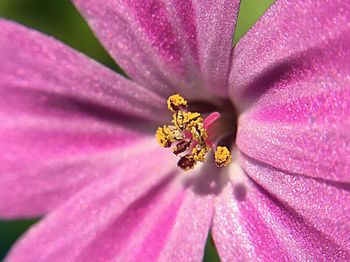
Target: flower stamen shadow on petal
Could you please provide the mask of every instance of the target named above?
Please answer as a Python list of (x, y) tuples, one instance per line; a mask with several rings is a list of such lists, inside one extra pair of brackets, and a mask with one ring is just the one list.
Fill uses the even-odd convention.
[(229, 168), (219, 168), (215, 165), (213, 161), (213, 156), (210, 156), (212, 159), (208, 159), (208, 162), (204, 163), (198, 170), (195, 174), (188, 176), (185, 173), (184, 176), (183, 185), (187, 188), (191, 188), (196, 194), (201, 195), (219, 195), (222, 191), (225, 186), (229, 181), (229, 174), (228, 176)]
[(247, 193), (247, 187), (243, 184), (245, 183), (240, 182), (239, 183), (233, 184), (233, 192), (234, 196), (237, 201), (241, 201), (245, 200)]

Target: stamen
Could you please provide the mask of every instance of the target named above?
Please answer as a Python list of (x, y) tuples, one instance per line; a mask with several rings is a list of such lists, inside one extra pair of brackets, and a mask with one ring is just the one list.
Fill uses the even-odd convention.
[(192, 126), (201, 121), (203, 121), (203, 119), (201, 118), (199, 113), (195, 112), (196, 113), (182, 111), (178, 110), (180, 111), (175, 111), (174, 115), (173, 113), (173, 118), (172, 122), (177, 128), (182, 130), (186, 129), (186, 126)]
[(216, 148), (215, 155), (215, 162), (218, 167), (226, 167), (231, 161), (231, 156), (230, 152), (226, 146), (219, 146)]
[(184, 140), (178, 143), (174, 149), (174, 151), (173, 151), (175, 155), (181, 154), (182, 153), (186, 151), (190, 146), (192, 141), (189, 139), (184, 139)]
[(189, 155), (184, 155), (186, 156), (181, 157), (177, 164), (179, 167), (185, 170), (188, 170), (193, 169), (196, 163), (196, 160), (194, 160), (193, 156)]
[(194, 160), (198, 161), (203, 162), (205, 161), (205, 157), (206, 153), (210, 150), (208, 147), (204, 147), (196, 146), (192, 151), (192, 153)]
[(181, 131), (177, 129), (173, 126), (168, 126), (164, 125), (163, 127), (159, 127), (156, 132), (156, 136), (159, 144), (163, 147), (169, 147), (171, 146), (172, 142), (183, 139), (184, 137)]
[(176, 94), (171, 96), (170, 96), (167, 101), (168, 109), (173, 112), (178, 111), (182, 106), (182, 108), (186, 108), (187, 106), (187, 101), (182, 97), (178, 94)]
[[(165, 125), (157, 129), (156, 136), (158, 143), (163, 147), (171, 147), (174, 143), (173, 152), (176, 155), (180, 155), (180, 159), (177, 164), (181, 168), (185, 170), (191, 170), (199, 162), (204, 162), (206, 154), (212, 149), (214, 143), (210, 139), (208, 133), (209, 128), (220, 116), (219, 112), (214, 112), (205, 119), (202, 118), (200, 113), (196, 112), (190, 112), (186, 110), (188, 105), (186, 100), (178, 94), (176, 94), (169, 97), (167, 101), (168, 108), (173, 114), (172, 125)], [(217, 146), (215, 153), (215, 162), (218, 167), (223, 167), (228, 165), (231, 160), (231, 156), (227, 147), (223, 146)], [(185, 154), (181, 156), (182, 152)]]
[(208, 137), (207, 133), (203, 126), (203, 122), (202, 124), (201, 122), (197, 124), (192, 126), (191, 129), (191, 133), (194, 139), (200, 144), (205, 144), (205, 141)]
[(163, 147), (169, 147), (171, 146), (171, 142), (169, 138), (169, 135), (165, 127), (165, 125), (163, 128), (159, 127), (156, 132), (156, 137), (159, 144)]

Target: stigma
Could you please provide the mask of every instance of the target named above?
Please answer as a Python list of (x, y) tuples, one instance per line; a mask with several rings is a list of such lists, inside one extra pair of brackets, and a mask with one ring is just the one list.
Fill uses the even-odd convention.
[(213, 150), (214, 154), (215, 163), (217, 167), (226, 167), (231, 161), (231, 155), (229, 149), (225, 146), (214, 146), (214, 138), (211, 138), (208, 134), (208, 130), (213, 122), (214, 122), (220, 117), (220, 113), (214, 112), (204, 119), (199, 112), (191, 112), (187, 110), (188, 102), (183, 97), (178, 94), (176, 94), (169, 97), (167, 101), (167, 108), (173, 113), (172, 120), (172, 124), (159, 127), (156, 132), (156, 139), (161, 146), (165, 148), (171, 148), (174, 154), (180, 157), (177, 165), (184, 170), (189, 170), (194, 168), (198, 162), (205, 162), (208, 153)]

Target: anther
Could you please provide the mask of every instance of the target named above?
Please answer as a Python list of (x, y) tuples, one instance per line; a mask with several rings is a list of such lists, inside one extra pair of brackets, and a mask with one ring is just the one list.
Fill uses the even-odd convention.
[(159, 144), (163, 147), (170, 147), (172, 143), (170, 140), (169, 135), (166, 128), (165, 129), (165, 125), (163, 128), (161, 127), (158, 128), (156, 132), (156, 137)]
[(192, 141), (189, 139), (184, 139), (175, 146), (173, 153), (176, 155), (180, 154), (184, 152), (189, 149), (190, 146)]
[(186, 129), (187, 126), (192, 126), (197, 124), (198, 123), (203, 121), (203, 119), (201, 118), (199, 113), (195, 112), (195, 113), (183, 111), (179, 110), (180, 111), (175, 111), (174, 115), (173, 113), (173, 118), (172, 123), (178, 128), (182, 130)]
[(163, 127), (159, 127), (156, 132), (156, 137), (159, 144), (163, 147), (170, 147), (174, 141), (182, 140), (184, 137), (182, 132), (173, 126), (168, 126), (164, 125)]
[(173, 112), (180, 110), (182, 108), (186, 108), (187, 106), (187, 101), (182, 97), (178, 94), (177, 94), (170, 96), (167, 101), (168, 109)]
[(216, 148), (215, 155), (215, 162), (218, 167), (226, 167), (231, 161), (231, 156), (230, 152), (226, 146), (219, 146)]
[(196, 164), (196, 160), (194, 160), (193, 156), (189, 155), (184, 155), (186, 156), (181, 157), (177, 164), (179, 167), (185, 170), (188, 170), (193, 169)]
[(209, 148), (205, 147), (196, 146), (192, 151), (192, 154), (195, 161), (204, 162), (205, 158), (205, 156), (209, 150)]
[[(221, 116), (217, 111), (211, 114), (204, 120), (199, 112), (191, 112), (186, 110), (187, 105), (187, 101), (178, 94), (169, 97), (167, 101), (168, 108), (173, 114), (172, 125), (165, 125), (157, 129), (156, 136), (158, 143), (163, 147), (171, 147), (174, 143), (173, 152), (176, 155), (180, 155), (180, 159), (177, 164), (181, 168), (185, 170), (191, 170), (199, 162), (204, 162), (206, 154), (212, 149), (214, 143), (209, 137), (208, 132), (208, 128)], [(227, 166), (231, 160), (231, 156), (227, 147), (221, 146), (217, 146), (215, 153), (215, 162), (218, 167)]]

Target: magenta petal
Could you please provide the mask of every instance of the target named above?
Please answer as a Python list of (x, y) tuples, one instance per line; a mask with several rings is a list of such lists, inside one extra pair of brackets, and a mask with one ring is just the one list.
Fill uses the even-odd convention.
[[(124, 133), (125, 139), (120, 138), (121, 133), (113, 133), (113, 137), (100, 131), (97, 135), (93, 132), (67, 134), (63, 131), (57, 133), (51, 132), (37, 132), (28, 139), (23, 135), (12, 138), (17, 143), (5, 143), (6, 153), (1, 155), (0, 160), (1, 165), (0, 190), (0, 216), (4, 218), (35, 217), (45, 214), (53, 210), (59, 205), (80, 190), (95, 181), (109, 176), (118, 175), (119, 170), (131, 164), (131, 158), (138, 162), (147, 161), (145, 155), (157, 156), (161, 152), (158, 146), (154, 144), (154, 139), (143, 139), (138, 138), (131, 143), (131, 134)], [(11, 154), (6, 150), (12, 150)]]
[[(334, 202), (326, 202), (337, 197), (323, 199), (320, 195), (328, 191), (327, 198), (333, 192), (338, 192), (338, 196), (346, 194), (338, 189), (332, 189), (320, 183), (318, 187), (311, 182), (299, 180), (300, 184), (289, 181), (291, 183), (282, 183), (286, 186), (279, 189), (283, 176), (276, 179), (273, 173), (270, 174), (271, 180), (266, 180), (266, 189), (275, 188), (280, 190), (277, 197), (272, 192), (272, 196), (258, 185), (245, 176), (236, 173), (232, 175), (234, 182), (223, 191), (216, 202), (212, 231), (215, 244), (217, 248), (221, 259), (225, 261), (316, 261), (324, 260), (329, 261), (344, 261), (350, 256), (348, 236), (344, 233), (349, 230), (348, 221), (348, 207), (338, 205), (343, 201), (348, 200), (349, 194), (333, 206)], [(249, 175), (256, 173), (261, 174), (262, 170), (255, 168)], [(283, 201), (285, 199), (294, 201), (293, 206)], [(332, 211), (338, 208), (332, 220)], [(326, 212), (330, 219), (327, 225)], [(317, 188), (324, 190), (317, 194)], [(347, 213), (341, 214), (344, 207)], [(312, 211), (316, 211), (315, 215), (311, 215)], [(338, 225), (332, 224), (338, 220)], [(237, 174), (243, 178), (237, 178)], [(295, 209), (295, 203), (299, 208)]]
[(350, 126), (350, 61), (350, 25), (346, 22), (350, 16), (350, 3), (346, 1), (301, 1), (277, 1), (240, 42), (235, 50), (233, 67), (231, 73), (231, 98), (239, 102), (241, 113), (237, 141), (238, 147), (246, 154), (258, 160), (290, 172), (315, 177), (340, 181), (350, 181), (350, 135), (348, 131)]
[(350, 173), (350, 141), (349, 124), (340, 120), (335, 123), (326, 122), (323, 124), (307, 123), (297, 124), (283, 124), (277, 121), (260, 121), (254, 120), (252, 116), (246, 118), (243, 116), (240, 121), (241, 125), (238, 130), (237, 139), (237, 143), (242, 152), (257, 160), (280, 169), (288, 173), (303, 175), (316, 178), (325, 179), (341, 182), (350, 182), (349, 171)]
[[(35, 102), (54, 107), (50, 111), (58, 107), (63, 107), (64, 111), (68, 111), (67, 107), (74, 107), (76, 111), (85, 111), (89, 110), (98, 115), (104, 114), (106, 110), (110, 112), (105, 118), (113, 118), (113, 114), (120, 112), (128, 115), (161, 121), (167, 115), (161, 113), (166, 101), (153, 93), (118, 75), (114, 72), (53, 39), (14, 23), (0, 19), (0, 85), (2, 97), (9, 97), (10, 101), (1, 100), (1, 111), (17, 106), (13, 110), (25, 110), (21, 107), (29, 107), (30, 101), (36, 98)], [(40, 110), (36, 108), (35, 113), (44, 114)], [(24, 109), (29, 112), (33, 110), (31, 107)], [(117, 114), (115, 118), (121, 117)]]
[[(333, 252), (339, 251), (339, 255), (344, 254), (350, 255), (350, 244), (349, 240), (350, 230), (350, 208), (348, 204), (350, 200), (350, 183), (343, 183), (322, 179), (318, 179), (296, 174), (292, 174), (258, 162), (248, 157), (243, 155), (240, 160), (242, 167), (247, 173), (254, 180), (276, 198), (288, 209), (304, 220), (309, 225), (323, 236), (320, 240), (328, 240), (332, 242), (320, 244), (321, 249), (330, 244), (334, 246)], [(332, 250), (324, 250), (327, 253)]]
[(240, 0), (212, 0), (208, 1), (198, 0), (194, 0), (193, 3), (195, 10), (196, 18), (198, 49), (201, 72), (205, 81), (206, 87), (216, 94), (223, 96), (227, 96), (227, 81), (231, 60), (231, 54), (233, 43), (233, 36), (239, 9)]
[[(213, 211), (213, 207), (212, 196), (208, 195), (201, 195), (193, 192), (191, 187), (190, 189), (186, 190), (186, 195), (184, 198), (183, 203), (178, 212), (176, 220), (170, 232), (160, 255), (158, 261), (202, 261), (204, 253), (205, 245), (207, 238), (210, 225), (212, 221)], [(150, 254), (152, 254), (152, 248), (145, 248), (149, 244), (151, 239), (147, 239), (145, 243), (146, 246), (142, 249), (140, 249), (140, 259), (146, 251)], [(155, 231), (152, 235), (158, 236)]]
[(121, 0), (115, 1), (109, 0), (102, 2), (90, 0), (72, 0), (86, 18), (89, 23), (111, 54), (132, 79), (165, 96), (178, 91), (188, 97), (201, 95), (206, 96), (203, 87), (221, 93), (226, 93), (226, 83), (235, 22), (238, 9), (238, 1), (213, 0), (209, 1), (182, 1), (178, 0), (166, 1), (145, 1), (141, 0), (133, 1)]
[(349, 41), (350, 37), (350, 26), (348, 22), (350, 15), (350, 2), (341, 0), (327, 0), (323, 1), (307, 0), (286, 1), (281, 0), (272, 5), (257, 23), (239, 42), (235, 48), (230, 76), (230, 88), (231, 98), (239, 104), (242, 109), (259, 98), (263, 94), (271, 104), (274, 97), (279, 99), (283, 97), (283, 101), (292, 100), (300, 96), (307, 96), (312, 94), (344, 90), (348, 90), (350, 64), (348, 59), (350, 51)]
[[(170, 258), (182, 262), (184, 258), (198, 261), (202, 258), (204, 246), (212, 215), (212, 208), (210, 198), (193, 196), (191, 192), (186, 192), (178, 179), (178, 174), (169, 171), (169, 165), (160, 165), (161, 158), (154, 158), (143, 162), (141, 168), (131, 161), (130, 166), (126, 167), (116, 176), (94, 184), (79, 193), (33, 228), (15, 247), (8, 257), (8, 261), (116, 261), (166, 261)], [(188, 232), (192, 232), (194, 237), (188, 238)], [(122, 178), (123, 182), (117, 181)]]
[[(156, 117), (160, 116), (156, 107), (147, 107), (147, 103), (166, 103), (162, 100), (92, 61), (57, 42), (36, 32), (28, 30), (12, 23), (1, 20), (0, 25), (0, 140), (0, 216), (8, 218), (19, 217), (38, 216), (50, 211), (73, 194), (93, 181), (116, 171), (118, 167), (126, 165), (129, 157), (140, 155), (149, 149), (149, 152), (158, 152), (162, 149), (157, 146), (152, 133), (146, 133), (147, 126), (151, 123), (131, 116), (147, 117), (150, 115)], [(147, 100), (144, 105), (139, 100), (143, 95)]]

